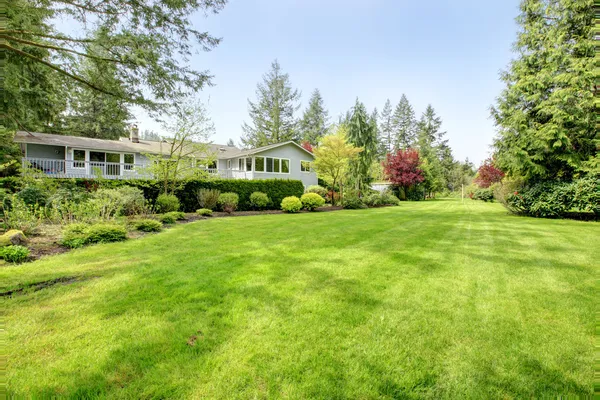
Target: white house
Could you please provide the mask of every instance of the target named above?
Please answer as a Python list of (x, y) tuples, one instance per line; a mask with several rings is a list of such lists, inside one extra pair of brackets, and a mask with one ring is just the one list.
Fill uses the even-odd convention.
[[(24, 155), (22, 159), (23, 168), (36, 171), (49, 177), (72, 178), (94, 178), (98, 171), (107, 179), (128, 179), (149, 177), (143, 172), (149, 163), (146, 154), (167, 154), (171, 144), (164, 141), (156, 141), (140, 140), (136, 135), (118, 140), (111, 140), (18, 131), (13, 140), (20, 145)], [(217, 175), (222, 178), (241, 179), (290, 179), (301, 180), (305, 186), (317, 185), (317, 177), (311, 166), (314, 155), (291, 140), (258, 148), (246, 150), (224, 145), (210, 144), (210, 148), (216, 157), (216, 162), (207, 169), (209, 173)]]

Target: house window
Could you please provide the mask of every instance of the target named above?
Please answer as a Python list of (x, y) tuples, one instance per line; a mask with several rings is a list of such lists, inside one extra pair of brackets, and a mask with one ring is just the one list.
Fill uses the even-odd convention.
[(301, 172), (311, 172), (311, 162), (307, 161), (301, 161)]
[(242, 158), (238, 159), (238, 169), (241, 171), (245, 170), (244, 169), (244, 160), (245, 159)]
[(252, 158), (247, 158), (245, 159), (246, 165), (246, 171), (252, 171)]
[(134, 159), (134, 154), (124, 154), (124, 159), (123, 157), (124, 163), (124, 169), (127, 170), (131, 170), (133, 169)]
[(227, 169), (231, 169), (231, 160), (227, 160)]
[(266, 171), (269, 172), (273, 172), (273, 158), (266, 158)]
[(258, 172), (264, 172), (265, 164), (265, 158), (263, 157), (255, 157), (255, 171)]
[(273, 172), (278, 173), (280, 173), (280, 159), (276, 158), (277, 159), (273, 159)]
[(73, 164), (73, 168), (85, 168), (85, 151), (83, 150), (73, 150), (73, 160), (74, 160)]
[(217, 162), (218, 161), (214, 160), (207, 164), (208, 169), (217, 169)]
[(289, 166), (290, 160), (288, 159), (281, 159), (281, 172), (286, 174), (290, 172)]

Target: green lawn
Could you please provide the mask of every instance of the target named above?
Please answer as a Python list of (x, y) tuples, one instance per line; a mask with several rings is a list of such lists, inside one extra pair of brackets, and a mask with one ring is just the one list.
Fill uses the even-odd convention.
[(600, 224), (589, 222), (534, 219), (510, 216), (497, 204), (440, 200), (380, 209), (203, 220), (130, 242), (95, 246), (28, 264), (0, 269), (2, 291), (58, 277), (77, 276), (82, 280), (3, 298), (4, 326), (3, 337), (9, 395), (132, 398), (503, 398), (593, 394), (595, 313), (598, 308), (596, 281), (600, 257)]

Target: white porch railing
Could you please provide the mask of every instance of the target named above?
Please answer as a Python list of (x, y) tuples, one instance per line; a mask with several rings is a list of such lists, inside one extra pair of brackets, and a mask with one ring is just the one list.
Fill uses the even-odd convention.
[[(23, 170), (36, 176), (42, 176), (60, 178), (96, 178), (98, 174), (107, 179), (146, 179), (151, 177), (144, 164), (131, 164), (89, 161), (62, 160), (38, 158), (24, 157), (22, 160), (22, 166)], [(215, 175), (221, 178), (230, 179), (252, 179), (252, 172), (232, 170), (219, 170), (215, 168), (210, 168), (205, 170), (211, 175)]]

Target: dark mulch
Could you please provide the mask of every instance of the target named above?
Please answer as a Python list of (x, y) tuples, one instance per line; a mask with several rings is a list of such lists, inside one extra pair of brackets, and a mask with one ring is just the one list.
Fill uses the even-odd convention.
[[(213, 212), (212, 217), (199, 217), (195, 215), (198, 218), (193, 218), (194, 214), (188, 215), (188, 218), (193, 220), (226, 217), (254, 216), (258, 215), (279, 214), (284, 214), (283, 210), (266, 210), (262, 211), (237, 211), (230, 214), (223, 212)], [(338, 211), (344, 209), (340, 206), (327, 206), (318, 208), (313, 212), (321, 212)], [(309, 213), (309, 211), (302, 210), (298, 213)], [(179, 221), (183, 223), (192, 221), (187, 221)]]
[(26, 291), (37, 291), (56, 285), (66, 285), (78, 282), (95, 278), (96, 277), (74, 276), (67, 276), (50, 280), (38, 282), (30, 284), (17, 287), (13, 289), (2, 292), (0, 292), (0, 297), (4, 297), (11, 296), (22, 293)]

